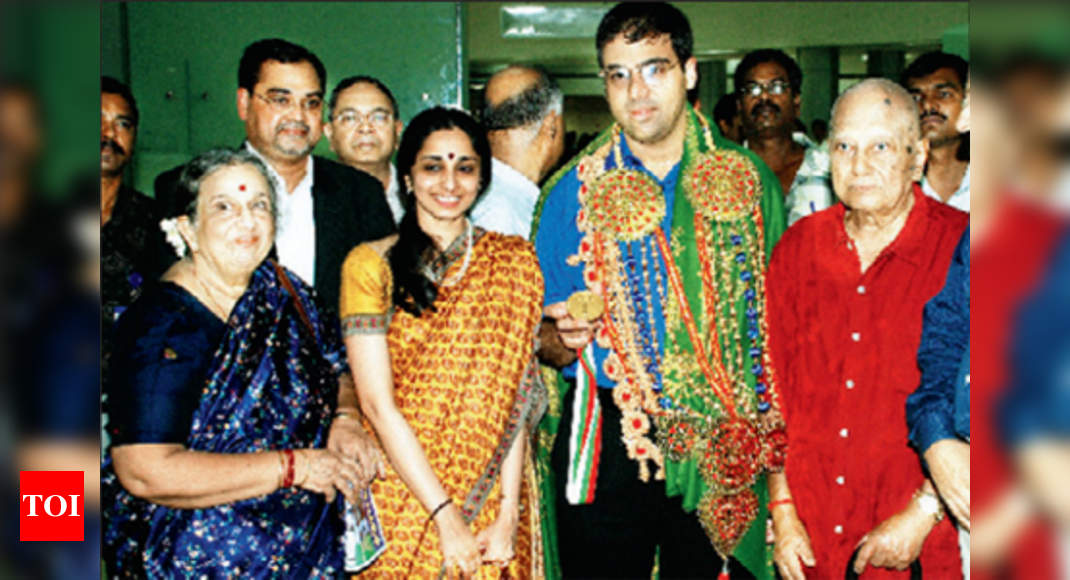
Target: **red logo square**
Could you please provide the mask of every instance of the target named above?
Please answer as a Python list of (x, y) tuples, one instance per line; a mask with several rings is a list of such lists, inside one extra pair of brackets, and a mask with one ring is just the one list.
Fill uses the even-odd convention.
[(20, 471), (20, 541), (84, 541), (84, 473), (80, 471)]

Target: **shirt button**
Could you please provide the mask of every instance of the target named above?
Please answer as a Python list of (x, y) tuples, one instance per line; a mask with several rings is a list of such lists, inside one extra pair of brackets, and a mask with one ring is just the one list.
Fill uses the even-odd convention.
[(852, 341), (857, 342), (861, 341), (860, 340), (861, 336), (859, 332), (853, 332), (852, 331), (851, 336)]
[(834, 532), (837, 534), (842, 534), (843, 532), (843, 526), (841, 525), (836, 525), (834, 528)]
[(841, 475), (842, 476), (837, 476), (835, 480), (837, 484), (842, 486), (845, 482), (845, 478)]
[(848, 429), (846, 428), (842, 428), (839, 432), (840, 437), (843, 438), (847, 438), (848, 436)]
[(857, 290), (858, 294), (863, 295), (866, 293), (866, 289), (864, 285), (858, 285)]
[(846, 388), (848, 389), (852, 389), (855, 387), (855, 383), (853, 380), (849, 379), (847, 380), (846, 381)]

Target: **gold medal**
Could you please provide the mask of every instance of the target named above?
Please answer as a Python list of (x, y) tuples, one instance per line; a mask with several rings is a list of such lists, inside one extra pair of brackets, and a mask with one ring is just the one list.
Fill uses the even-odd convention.
[(583, 290), (574, 293), (569, 297), (566, 304), (569, 315), (576, 320), (593, 321), (601, 317), (604, 311), (604, 305), (602, 299), (592, 291), (588, 290)]

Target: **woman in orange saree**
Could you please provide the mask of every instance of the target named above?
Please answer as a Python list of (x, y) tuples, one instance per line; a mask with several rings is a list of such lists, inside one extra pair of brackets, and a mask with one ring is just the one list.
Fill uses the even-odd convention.
[(340, 308), (349, 360), (363, 409), (390, 461), (384, 477), (372, 486), (388, 548), (361, 577), (428, 578), (457, 573), (476, 578), (533, 578), (542, 576), (537, 490), (528, 439), (547, 404), (534, 359), (534, 342), (541, 315), (543, 283), (534, 250), (526, 240), (473, 228), (466, 214), (490, 181), (490, 152), (483, 129), (463, 111), (434, 107), (415, 116), (403, 135), (396, 163), (406, 212), (397, 235), (356, 247), (344, 262)]

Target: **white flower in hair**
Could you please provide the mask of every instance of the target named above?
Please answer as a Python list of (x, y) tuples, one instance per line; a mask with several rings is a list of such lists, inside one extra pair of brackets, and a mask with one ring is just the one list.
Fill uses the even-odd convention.
[(177, 218), (168, 218), (160, 221), (160, 228), (165, 234), (166, 240), (174, 249), (179, 259), (185, 256), (186, 244), (178, 230), (177, 224), (178, 222)]

